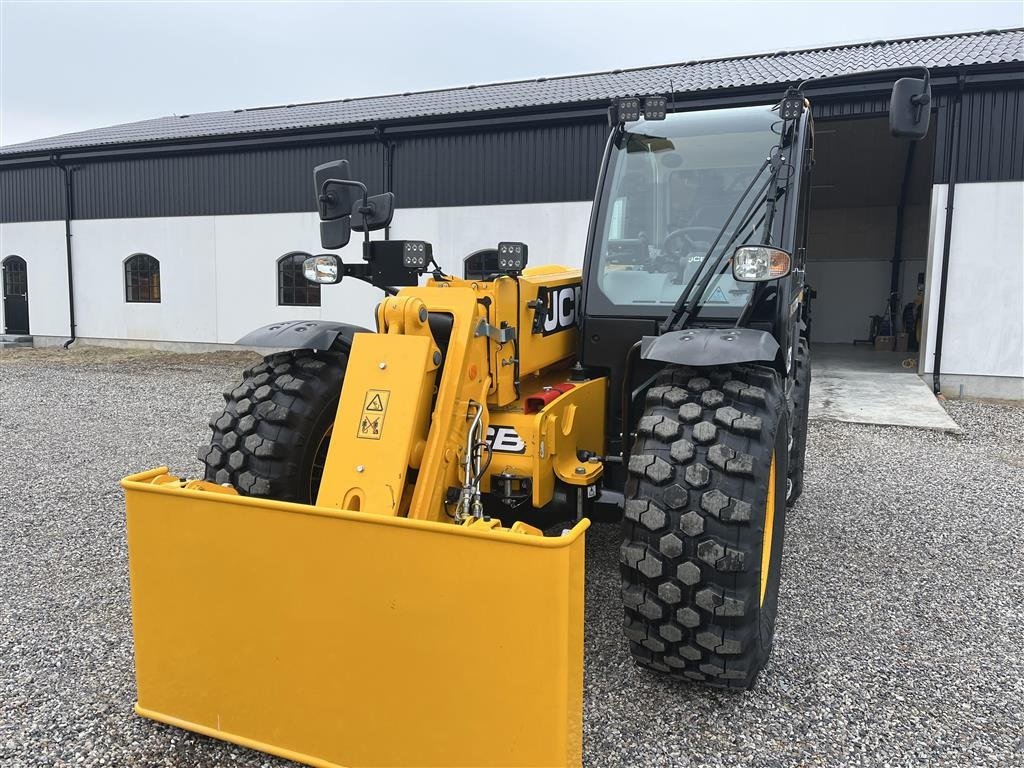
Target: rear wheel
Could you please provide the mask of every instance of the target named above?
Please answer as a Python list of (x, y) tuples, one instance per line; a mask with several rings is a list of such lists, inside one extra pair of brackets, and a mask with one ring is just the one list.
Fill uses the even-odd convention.
[(743, 688), (750, 687), (770, 654), (774, 633), (785, 522), (788, 445), (787, 408), (778, 374), (767, 367), (739, 366), (708, 370), (668, 366), (648, 392), (645, 411), (637, 426), (638, 440), (629, 461), (624, 509), (621, 572), (625, 618), (624, 629), (637, 664), (718, 687)]
[(811, 360), (808, 339), (800, 337), (794, 359), (793, 416), (792, 434), (793, 439), (790, 451), (788, 474), (789, 484), (786, 503), (792, 507), (802, 494), (808, 426), (809, 400), (811, 377)]
[(315, 501), (326, 458), (348, 356), (341, 352), (324, 352), (302, 349), (273, 354), (244, 372), (242, 384), (224, 394), (225, 408), (209, 422), (213, 432), (210, 444), (199, 449), (199, 458), (205, 466), (205, 479), (230, 484), (244, 495), (310, 504)]

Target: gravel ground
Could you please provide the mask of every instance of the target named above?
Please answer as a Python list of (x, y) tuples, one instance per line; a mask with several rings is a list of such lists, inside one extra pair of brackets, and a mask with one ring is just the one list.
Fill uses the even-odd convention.
[[(1003, 405), (950, 402), (946, 407), (964, 430), (963, 436), (826, 422), (812, 422), (805, 496), (789, 518), (775, 654), (753, 691), (743, 694), (718, 693), (670, 682), (632, 666), (620, 633), (616, 527), (596, 524), (588, 535), (585, 732), (585, 763), (594, 766), (1023, 765), (1024, 757), (1024, 409)], [(0, 764), (7, 766), (105, 765), (110, 766), (286, 766), (286, 762), (137, 718), (132, 713), (134, 690), (122, 494), (116, 482), (126, 473), (162, 463), (195, 474), (194, 448), (206, 435), (205, 421), (251, 356), (240, 354), (178, 355), (81, 349), (76, 351), (4, 351), (0, 363)]]

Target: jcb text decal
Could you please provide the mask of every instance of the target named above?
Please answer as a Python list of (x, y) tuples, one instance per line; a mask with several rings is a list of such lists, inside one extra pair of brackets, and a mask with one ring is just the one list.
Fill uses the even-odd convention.
[(526, 444), (518, 434), (514, 427), (508, 426), (493, 425), (488, 428), (486, 439), (494, 452), (522, 454), (526, 452)]
[(533, 328), (533, 333), (540, 333), (545, 336), (575, 328), (577, 324), (580, 301), (581, 285), (576, 284), (557, 288), (551, 288), (541, 287), (538, 292), (538, 299), (540, 303), (534, 319)]

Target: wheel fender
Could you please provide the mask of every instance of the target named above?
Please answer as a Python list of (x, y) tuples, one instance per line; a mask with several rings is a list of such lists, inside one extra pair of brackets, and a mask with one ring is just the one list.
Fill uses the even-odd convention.
[(641, 342), (640, 355), (642, 359), (694, 366), (722, 365), (758, 361), (774, 361), (779, 351), (779, 345), (772, 335), (765, 331), (746, 328), (693, 328), (670, 332), (657, 336), (644, 336)]
[(353, 334), (363, 332), (373, 332), (368, 329), (350, 324), (330, 321), (299, 320), (273, 323), (254, 330), (236, 341), (237, 345), (256, 347), (270, 347), (282, 349), (330, 349), (337, 341), (347, 348), (351, 348)]

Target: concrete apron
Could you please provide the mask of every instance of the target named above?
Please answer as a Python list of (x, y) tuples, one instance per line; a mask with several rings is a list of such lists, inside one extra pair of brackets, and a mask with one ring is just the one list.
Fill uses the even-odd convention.
[(962, 431), (936, 399), (928, 385), (916, 374), (840, 368), (828, 366), (813, 366), (809, 411), (810, 418), (856, 423), (903, 426), (957, 433)]

